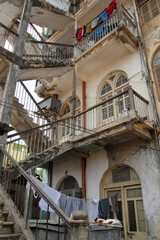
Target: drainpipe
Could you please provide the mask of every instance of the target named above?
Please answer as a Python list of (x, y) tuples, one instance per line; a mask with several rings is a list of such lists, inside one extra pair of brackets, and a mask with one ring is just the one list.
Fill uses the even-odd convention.
[(86, 162), (86, 158), (82, 157), (81, 159), (82, 173), (82, 198), (85, 199), (86, 197), (86, 187), (85, 182), (86, 178), (85, 180), (85, 174)]
[[(72, 126), (71, 131), (74, 136), (75, 131), (74, 126), (75, 123), (74, 118), (76, 107), (76, 90), (77, 74), (77, 67), (74, 62), (73, 74), (72, 89), (72, 111), (71, 116), (72, 120), (71, 118)], [(76, 51), (76, 47), (75, 49), (76, 41), (76, 35), (77, 23), (75, 19), (74, 28), (74, 35), (73, 39), (74, 51), (74, 59), (75, 61)]]
[[(82, 83), (82, 111), (86, 110), (86, 84), (84, 80)], [(85, 129), (86, 123), (85, 114), (83, 114), (83, 130), (85, 133)]]
[[(10, 67), (8, 75), (6, 81), (3, 97), (2, 104), (0, 110), (0, 122), (9, 125), (11, 116), (13, 103), (15, 90), (19, 72), (20, 67), (16, 64), (12, 63)], [(25, 41), (25, 36), (26, 34), (29, 21), (32, 8), (32, 0), (26, 0), (24, 4), (23, 10), (19, 27), (18, 32), (18, 36), (15, 43), (14, 52), (17, 56), (21, 58), (23, 54)], [(4, 135), (0, 137), (0, 144), (3, 144), (4, 147), (6, 143), (6, 135)], [(2, 152), (0, 152), (0, 162), (1, 160), (0, 169), (0, 174), (1, 176), (2, 165), (1, 167), (3, 156)]]
[[(85, 174), (86, 162), (86, 158), (82, 157), (81, 159), (82, 173), (82, 198), (84, 198), (85, 200), (86, 196), (86, 188), (85, 181), (86, 183)], [(86, 110), (86, 84), (83, 80), (82, 85), (82, 111)], [(85, 113), (83, 116), (83, 130), (85, 133), (85, 128), (86, 124), (85, 119)]]

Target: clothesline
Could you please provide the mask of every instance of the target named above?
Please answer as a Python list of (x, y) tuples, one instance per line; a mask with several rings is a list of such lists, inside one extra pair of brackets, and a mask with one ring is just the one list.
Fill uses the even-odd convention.
[(117, 8), (116, 0), (113, 0), (106, 9), (105, 9), (95, 18), (90, 22), (82, 27), (78, 28), (76, 35), (77, 40), (80, 40), (88, 34), (90, 33), (98, 26), (103, 22), (106, 22), (107, 21), (109, 17), (112, 13), (114, 9), (118, 9)]
[[(89, 221), (92, 221), (97, 218), (101, 218), (106, 219), (110, 217), (110, 208), (111, 206), (111, 211), (117, 211), (118, 209), (117, 200), (117, 196), (109, 198), (101, 199), (102, 200), (96, 199), (91, 199), (89, 203), (90, 208), (88, 213), (87, 208), (86, 199), (84, 199), (68, 196), (50, 187), (43, 183), (35, 177), (31, 175), (31, 177), (45, 193), (48, 196), (61, 208), (68, 217), (71, 217), (74, 211), (79, 210), (83, 210), (87, 212), (89, 217)], [(39, 207), (40, 207), (42, 211), (46, 211), (46, 213), (48, 209), (48, 205), (46, 202), (42, 197), (39, 202)], [(35, 191), (32, 186), (32, 190), (33, 192), (35, 197), (38, 197), (35, 195)], [(54, 212), (50, 207), (49, 208), (49, 212)]]

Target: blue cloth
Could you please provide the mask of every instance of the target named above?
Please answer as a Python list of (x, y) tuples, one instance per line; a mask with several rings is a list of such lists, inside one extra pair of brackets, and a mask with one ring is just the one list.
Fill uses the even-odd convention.
[(101, 13), (101, 17), (103, 22), (107, 21), (108, 17), (105, 10)]
[(99, 34), (103, 32), (103, 27), (100, 27), (95, 33), (95, 34)]

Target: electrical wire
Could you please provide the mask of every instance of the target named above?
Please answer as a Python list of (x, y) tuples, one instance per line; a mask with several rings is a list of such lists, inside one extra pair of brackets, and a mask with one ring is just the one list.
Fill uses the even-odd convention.
[[(61, 126), (64, 127), (64, 126), (71, 129), (80, 131), (80, 128), (84, 133), (93, 134), (97, 134), (102, 137), (106, 137), (108, 138), (110, 137), (106, 134), (100, 133), (92, 129), (89, 129), (85, 127), (85, 128), (81, 126), (71, 123), (70, 122), (68, 126), (67, 122), (66, 124), (64, 118), (63, 120), (59, 120), (52, 122), (51, 121), (51, 125), (52, 125), (56, 124)], [(160, 152), (160, 150), (156, 148), (149, 147), (145, 145), (141, 145), (128, 141), (127, 142), (123, 142), (123, 144), (137, 147), (141, 149), (147, 150), (146, 149), (155, 151)], [(123, 140), (122, 139), (117, 137), (114, 137), (114, 143), (118, 143)], [(50, 124), (45, 124), (48, 126), (50, 126)], [(39, 129), (44, 126), (42, 126), (37, 129)], [(26, 131), (31, 131), (32, 129), (28, 130)], [(44, 129), (45, 132), (48, 129)], [(63, 121), (62, 123), (59, 121)], [(21, 133), (16, 134), (18, 135)]]
[[(108, 135), (100, 133), (94, 130), (87, 129), (86, 126), (84, 129), (84, 127), (69, 123), (71, 124), (69, 125), (68, 125), (64, 122), (65, 120), (63, 119), (63, 123), (60, 123), (60, 120), (54, 121), (56, 122), (51, 122), (51, 124), (58, 124), (62, 126), (68, 127), (74, 130), (80, 130), (78, 129), (84, 130), (82, 131), (90, 134), (99, 134), (99, 136), (105, 137), (109, 137)], [(132, 143), (131, 144), (128, 140), (127, 142), (123, 142), (123, 144), (131, 145), (134, 146), (139, 147), (144, 149), (147, 148), (151, 150), (157, 151), (160, 152), (160, 150), (159, 150), (155, 148), (150, 148), (144, 145), (140, 145)], [(122, 139), (115, 137), (114, 136), (114, 140), (117, 140), (113, 142), (118, 142), (122, 140)], [(12, 108), (8, 106), (7, 106), (5, 107)], [(26, 115), (28, 114), (26, 113), (25, 113)], [(15, 110), (17, 110), (16, 108)], [(22, 113), (24, 113), (23, 111)], [(19, 135), (18, 133), (17, 135)]]

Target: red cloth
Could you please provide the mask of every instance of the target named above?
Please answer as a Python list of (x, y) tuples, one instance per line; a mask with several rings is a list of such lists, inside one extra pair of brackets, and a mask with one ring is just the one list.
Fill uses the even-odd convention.
[(109, 7), (105, 9), (106, 13), (108, 17), (110, 16), (113, 10), (113, 8), (111, 4), (108, 6)]
[(77, 36), (77, 40), (80, 40), (83, 36), (83, 28), (81, 28), (83, 27), (79, 28)]
[(114, 1), (111, 3), (113, 9), (117, 9), (117, 7), (116, 0), (112, 0)]
[(111, 4), (109, 4), (108, 8), (105, 9), (107, 16), (109, 17), (113, 11), (113, 9), (117, 9), (117, 7), (116, 0), (113, 0)]

